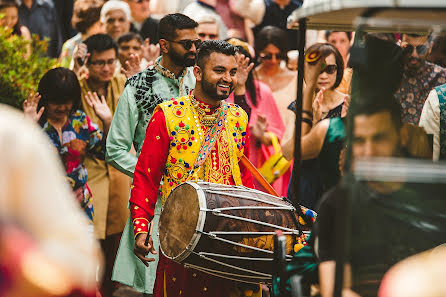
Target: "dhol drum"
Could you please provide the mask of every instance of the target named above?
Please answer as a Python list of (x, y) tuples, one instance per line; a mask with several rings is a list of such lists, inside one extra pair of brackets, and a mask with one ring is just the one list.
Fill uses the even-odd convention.
[[(287, 237), (287, 258), (291, 259), (296, 244), (301, 246), (308, 232), (298, 232), (298, 217), (293, 206), (282, 198), (276, 197), (260, 191), (238, 186), (231, 186), (202, 182), (186, 182), (174, 189), (166, 201), (159, 222), (159, 236), (161, 250), (166, 257), (191, 268), (217, 276), (242, 282), (253, 283), (271, 283), (273, 267), (274, 230), (281, 230)], [(303, 209), (306, 214), (315, 217), (314, 211)]]

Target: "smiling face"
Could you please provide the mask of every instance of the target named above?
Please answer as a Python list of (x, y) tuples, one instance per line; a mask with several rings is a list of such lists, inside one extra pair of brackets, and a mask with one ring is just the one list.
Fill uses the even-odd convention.
[(336, 61), (334, 54), (330, 54), (330, 55), (326, 57), (325, 61), (326, 65), (326, 71), (322, 72), (318, 77), (317, 84), (317, 89), (325, 88), (326, 89), (331, 89), (334, 85), (336, 81), (337, 70), (333, 73), (328, 73), (330, 69), (332, 69), (337, 66)]
[(197, 83), (200, 83), (203, 91), (210, 100), (219, 101), (228, 98), (237, 83), (236, 75), (237, 71), (237, 64), (235, 56), (213, 52), (206, 60), (204, 64), (204, 68), (196, 75)]
[(13, 28), (17, 23), (19, 19), (18, 16), (18, 9), (15, 7), (7, 7), (0, 10), (0, 14), (4, 14), (5, 15), (0, 21), (0, 25), (5, 26), (9, 28)]
[(106, 32), (114, 39), (117, 40), (118, 37), (123, 34), (129, 32), (130, 28), (130, 20), (128, 20), (123, 10), (117, 9), (118, 10), (113, 10), (109, 11), (106, 15), (105, 28)]
[(99, 52), (94, 51), (89, 58), (87, 65), (89, 72), (89, 79), (99, 82), (103, 82), (105, 83), (110, 82), (113, 76), (115, 70), (116, 60), (116, 51), (112, 48), (99, 53)]
[(68, 103), (60, 104), (48, 103), (45, 108), (46, 116), (49, 121), (58, 122), (60, 122), (66, 120), (69, 116), (73, 107), (73, 102), (71, 101), (66, 102)]

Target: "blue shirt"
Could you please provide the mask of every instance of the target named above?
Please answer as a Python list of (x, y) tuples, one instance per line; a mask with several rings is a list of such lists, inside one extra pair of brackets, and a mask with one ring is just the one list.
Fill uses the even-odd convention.
[(19, 1), (19, 17), (21, 24), (29, 28), (30, 32), (39, 36), (39, 39), (49, 38), (49, 42), (48, 46), (47, 55), (54, 58), (59, 56), (62, 45), (61, 29), (57, 14), (53, 4), (50, 0), (34, 0), (30, 9), (21, 1)]

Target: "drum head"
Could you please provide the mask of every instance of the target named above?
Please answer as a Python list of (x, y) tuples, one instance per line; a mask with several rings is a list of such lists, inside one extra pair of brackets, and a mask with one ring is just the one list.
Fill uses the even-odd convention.
[(180, 254), (186, 251), (186, 247), (190, 244), (195, 233), (199, 216), (200, 210), (198, 195), (197, 191), (192, 185), (185, 183), (174, 189), (168, 197), (166, 201), (160, 217), (159, 228), (159, 238), (162, 251), (167, 257), (175, 260)]

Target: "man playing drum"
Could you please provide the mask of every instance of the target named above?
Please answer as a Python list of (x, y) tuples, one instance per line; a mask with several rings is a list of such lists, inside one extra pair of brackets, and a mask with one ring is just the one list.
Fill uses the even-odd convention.
[[(164, 203), (173, 188), (188, 180), (199, 180), (228, 185), (242, 185), (253, 188), (252, 174), (239, 162), (243, 154), (248, 155), (247, 114), (237, 105), (229, 104), (224, 101), (236, 87), (244, 86), (244, 81), (252, 65), (237, 54), (235, 47), (223, 41), (206, 41), (201, 46), (197, 56), (197, 66), (193, 67), (196, 80), (196, 88), (190, 94), (158, 105), (149, 124), (143, 146), (135, 170), (130, 202), (131, 218), (133, 223), (135, 238), (135, 254), (145, 265), (154, 260), (145, 256), (149, 253), (155, 254), (152, 239), (145, 244), (149, 228), (148, 226), (154, 215), (157, 194), (162, 179), (161, 191)], [(160, 255), (154, 292), (154, 296), (244, 296), (245, 292), (240, 292), (235, 283), (190, 269), (184, 267)], [(260, 291), (254, 295), (261, 296)], [(238, 86), (237, 81), (241, 82)]]

